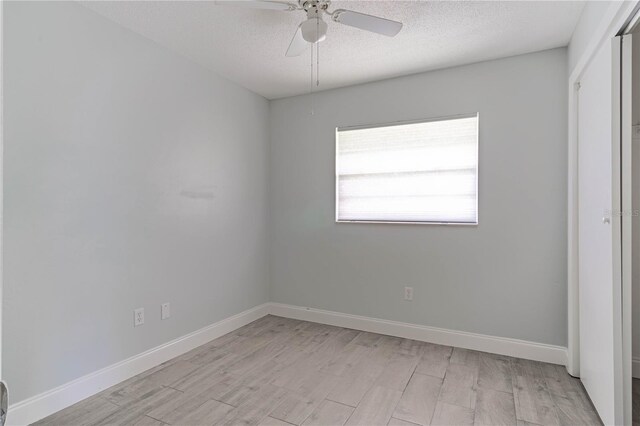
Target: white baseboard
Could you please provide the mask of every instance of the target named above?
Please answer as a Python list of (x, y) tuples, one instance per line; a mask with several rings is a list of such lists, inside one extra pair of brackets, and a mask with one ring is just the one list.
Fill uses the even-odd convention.
[(7, 425), (24, 425), (32, 423), (78, 402), (107, 388), (145, 371), (221, 336), (239, 328), (268, 314), (270, 309), (270, 304), (266, 303), (222, 320), (196, 331), (132, 357), (89, 374), (38, 395), (16, 403), (9, 406), (7, 421)]
[(632, 377), (640, 379), (640, 358), (638, 357), (633, 357), (632, 360)]
[(360, 316), (316, 309), (276, 303), (270, 303), (270, 313), (279, 316), (371, 332), (433, 343), (528, 359), (562, 365), (566, 365), (567, 359), (567, 349), (563, 347), (520, 340), (445, 329)]

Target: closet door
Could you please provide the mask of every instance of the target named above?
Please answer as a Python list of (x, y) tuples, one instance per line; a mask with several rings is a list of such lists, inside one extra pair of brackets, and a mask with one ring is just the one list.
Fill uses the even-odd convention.
[(623, 424), (621, 273), (621, 174), (619, 113), (620, 99), (620, 39), (616, 38), (612, 43), (606, 43), (595, 56), (587, 67), (580, 81), (578, 96), (578, 136), (579, 260), (580, 374), (584, 385), (605, 424)]

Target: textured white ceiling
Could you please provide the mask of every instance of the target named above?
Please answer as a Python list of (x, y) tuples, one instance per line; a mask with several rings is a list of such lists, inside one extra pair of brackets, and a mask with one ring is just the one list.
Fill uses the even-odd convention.
[[(394, 39), (338, 24), (329, 20), (327, 39), (320, 46), (320, 90), (361, 83), (430, 70), (558, 47), (567, 45), (585, 2), (555, 1), (480, 1), (334, 1), (330, 9), (345, 8), (404, 22), (404, 27)], [(204, 1), (109, 1), (105, 2), (82, 2), (86, 7), (172, 50), (269, 99), (307, 93), (310, 88), (310, 53), (296, 58), (285, 58), (286, 50), (298, 24), (306, 18), (302, 11), (286, 12), (230, 7)]]

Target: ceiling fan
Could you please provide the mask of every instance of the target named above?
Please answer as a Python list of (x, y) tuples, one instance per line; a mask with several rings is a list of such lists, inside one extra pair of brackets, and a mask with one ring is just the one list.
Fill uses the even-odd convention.
[(286, 53), (287, 57), (299, 56), (306, 50), (309, 45), (325, 40), (328, 24), (322, 19), (323, 15), (327, 15), (335, 22), (392, 37), (396, 35), (401, 30), (403, 23), (375, 16), (343, 9), (329, 11), (331, 0), (298, 0), (297, 3), (265, 0), (233, 0), (229, 1), (217, 1), (218, 4), (247, 7), (258, 9), (286, 11), (306, 11), (307, 19), (299, 25)]

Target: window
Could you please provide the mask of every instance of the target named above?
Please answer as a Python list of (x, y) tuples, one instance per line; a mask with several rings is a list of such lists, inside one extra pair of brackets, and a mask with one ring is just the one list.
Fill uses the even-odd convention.
[(341, 222), (383, 222), (477, 224), (478, 114), (470, 116), (460, 116), (416, 122), (364, 127), (337, 128), (336, 135), (336, 221)]

